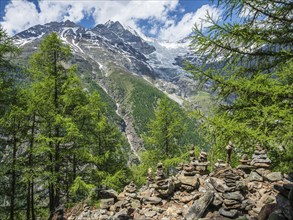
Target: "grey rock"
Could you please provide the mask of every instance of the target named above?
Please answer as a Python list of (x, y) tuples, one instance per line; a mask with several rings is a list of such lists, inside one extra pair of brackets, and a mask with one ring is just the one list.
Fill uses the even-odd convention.
[(255, 172), (251, 172), (248, 178), (249, 181), (258, 181), (262, 182), (263, 181), (263, 177), (259, 175), (259, 174)]
[(271, 213), (268, 219), (269, 220), (286, 220), (286, 219), (282, 213), (272, 212), (274, 213)]
[(223, 209), (225, 208), (220, 208), (219, 213), (223, 216), (231, 218), (237, 217), (236, 216), (238, 213), (238, 211), (234, 209), (228, 210)]
[(157, 213), (158, 212), (151, 210), (152, 211), (147, 211), (143, 214), (147, 217), (150, 218), (154, 217)]
[(100, 190), (99, 192), (99, 196), (101, 199), (105, 199), (114, 198), (116, 201), (118, 194), (115, 190), (111, 189), (107, 189), (109, 190)]
[(270, 215), (270, 214), (276, 210), (277, 204), (275, 203), (271, 204), (267, 204), (262, 207), (258, 215), (258, 220), (267, 220)]
[(232, 205), (237, 204), (240, 202), (236, 200), (223, 199), (225, 200), (223, 202), (227, 205)]
[(259, 168), (255, 170), (258, 174), (264, 177), (265, 176), (270, 173), (270, 171), (266, 169), (262, 168)]
[(100, 202), (100, 208), (102, 209), (106, 209), (110, 208), (110, 206), (114, 204), (114, 198), (111, 198), (107, 199), (101, 199)]
[(237, 169), (249, 170), (253, 168), (253, 166), (249, 165), (240, 165), (236, 167), (238, 168)]
[(281, 172), (273, 172), (268, 174), (264, 177), (267, 179), (272, 182), (283, 180), (281, 179), (283, 178)]
[(240, 201), (244, 200), (244, 198), (242, 194), (240, 192), (236, 191), (235, 192), (231, 192), (223, 194), (223, 198), (225, 199), (232, 200)]
[(221, 196), (217, 193), (216, 192), (212, 203), (214, 206), (218, 206), (222, 204), (223, 202), (223, 198), (222, 200)]
[(278, 205), (283, 213), (287, 219), (292, 220), (293, 220), (293, 210), (289, 200), (283, 196), (279, 194), (278, 196), (277, 194), (276, 200)]
[(223, 180), (216, 178), (211, 177), (210, 179), (210, 183), (213, 187), (215, 189), (219, 192), (225, 192), (226, 188), (226, 187)]
[(203, 214), (209, 205), (212, 201), (214, 196), (214, 192), (210, 191), (207, 191), (206, 193), (189, 208), (185, 216), (185, 219), (188, 220), (192, 220), (197, 218), (201, 218)]
[(151, 204), (155, 205), (159, 204), (162, 200), (161, 198), (157, 197), (148, 197), (146, 196), (142, 198), (143, 203), (146, 204)]
[(114, 219), (121, 220), (127, 220), (132, 218), (128, 215), (128, 213), (127, 209), (123, 209), (121, 210), (117, 213), (114, 215)]
[(199, 182), (198, 177), (194, 176), (187, 176), (182, 175), (178, 176), (178, 179), (182, 184), (194, 187), (194, 188), (198, 188), (199, 184)]

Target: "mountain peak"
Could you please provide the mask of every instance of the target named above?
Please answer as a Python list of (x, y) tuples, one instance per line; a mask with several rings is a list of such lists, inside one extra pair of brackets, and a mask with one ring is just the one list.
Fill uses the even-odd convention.
[(112, 29), (125, 30), (124, 26), (118, 21), (115, 21), (115, 22), (111, 20), (108, 21), (103, 25), (109, 29)]
[(72, 27), (76, 27), (77, 25), (73, 22), (67, 19), (65, 22), (62, 22), (66, 25), (64, 26)]
[(114, 23), (112, 20), (109, 20), (103, 25), (108, 28), (112, 26)]

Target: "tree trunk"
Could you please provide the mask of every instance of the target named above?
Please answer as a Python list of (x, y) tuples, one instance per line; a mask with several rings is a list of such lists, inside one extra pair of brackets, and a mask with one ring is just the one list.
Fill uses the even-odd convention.
[[(27, 211), (26, 216), (27, 214), (27, 220), (30, 220), (30, 213), (31, 215), (33, 220), (35, 219), (34, 212), (34, 191), (33, 186), (34, 188), (33, 180), (33, 176), (29, 177), (31, 178), (28, 182), (28, 186), (27, 191), (28, 189), (27, 196)], [(30, 144), (29, 153), (29, 165), (28, 163), (30, 170), (30, 175), (33, 175), (33, 153), (34, 141), (35, 125), (36, 119), (35, 114), (33, 114), (31, 132)]]
[[(50, 213), (53, 213), (54, 211), (55, 206), (54, 197), (55, 199), (54, 192), (54, 185), (51, 181), (49, 184), (49, 201)], [(50, 156), (50, 163), (51, 161), (50, 169), (51, 175), (54, 175), (53, 164), (53, 157), (51, 153), (50, 152), (49, 158)]]
[[(55, 198), (54, 205), (56, 209), (60, 204), (60, 186), (61, 182), (60, 177), (60, 146), (59, 141), (56, 145), (55, 150), (55, 175), (57, 175), (57, 180), (55, 184)], [(57, 135), (55, 136), (59, 137), (59, 129), (57, 129)]]
[(16, 173), (16, 161), (17, 143), (16, 139), (14, 136), (13, 143), (13, 148), (12, 165), (12, 171), (11, 188), (10, 206), (10, 220), (14, 220), (15, 202), (15, 195)]
[(32, 178), (31, 187), (31, 208), (32, 220), (36, 220), (35, 212), (34, 207), (34, 181)]
[(31, 186), (30, 179), (27, 184), (27, 200), (26, 215), (26, 219), (29, 220), (30, 220), (30, 214), (31, 208), (30, 210), (31, 206), (31, 203), (30, 205), (31, 201)]

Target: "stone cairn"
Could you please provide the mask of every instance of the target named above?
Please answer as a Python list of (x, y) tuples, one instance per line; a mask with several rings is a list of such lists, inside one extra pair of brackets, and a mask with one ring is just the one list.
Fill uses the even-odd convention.
[(164, 173), (163, 169), (163, 165), (160, 161), (157, 166), (156, 177), (156, 181), (155, 188), (154, 186), (157, 195), (155, 195), (161, 198), (165, 198), (171, 195), (174, 191), (174, 185), (172, 179), (168, 178), (166, 178), (166, 176)]
[(194, 145), (192, 145), (190, 149), (189, 155), (190, 159), (190, 163), (188, 164), (184, 164), (183, 167), (183, 172), (184, 176), (195, 176), (196, 172), (195, 169), (198, 162), (195, 156), (194, 151)]
[(239, 187), (237, 187), (237, 181), (241, 180), (240, 179), (240, 176), (235, 173), (232, 169), (227, 169), (225, 172), (224, 180), (227, 187), (222, 195), (223, 203), (223, 207), (219, 210), (220, 214), (226, 217), (233, 218), (238, 214), (238, 210), (240, 210), (242, 206), (242, 201), (244, 200), (244, 196), (242, 195)]
[(150, 168), (148, 169), (147, 182), (147, 187), (149, 187), (152, 183), (153, 185), (153, 182), (152, 169)]
[(163, 165), (160, 161), (157, 165), (156, 176), (156, 181), (157, 185), (161, 185), (161, 184), (166, 182), (166, 177), (163, 170)]
[(192, 145), (190, 149), (189, 155), (190, 159), (190, 163), (189, 164), (185, 164), (183, 167), (184, 172), (183, 172), (185, 176), (195, 176), (195, 174), (199, 174), (203, 175), (208, 174), (208, 170), (207, 168), (209, 164), (209, 163), (207, 160), (207, 153), (203, 151), (200, 153), (198, 161), (196, 158), (194, 152), (194, 145)]
[(231, 160), (231, 155), (234, 147), (231, 141), (229, 141), (229, 143), (226, 147), (227, 152), (226, 165), (226, 166), (230, 166)]
[(216, 170), (219, 169), (227, 167), (226, 166), (226, 162), (225, 164), (224, 160), (220, 159), (217, 159), (217, 161), (214, 166), (215, 171)]
[(123, 189), (125, 190), (116, 197), (114, 192), (107, 190), (107, 192), (99, 195), (108, 195), (101, 200), (100, 209), (94, 210), (85, 205), (81, 214), (82, 205), (66, 219), (71, 220), (88, 220), (97, 219), (101, 220), (112, 219), (140, 219), (169, 220), (214, 219), (239, 219), (241, 218), (250, 220), (255, 219), (267, 219), (272, 220), (277, 219), (292, 220), (293, 212), (293, 186), (291, 177), (289, 175), (285, 176), (279, 172), (271, 172), (269, 169), (271, 162), (267, 155), (267, 151), (258, 144), (250, 162), (248, 155), (243, 155), (240, 161), (240, 165), (235, 169), (231, 168), (230, 163), (233, 146), (230, 142), (227, 147), (227, 161), (218, 160), (217, 169), (208, 175), (206, 175), (208, 162), (206, 153), (202, 152), (197, 160), (194, 154), (194, 146), (192, 146), (189, 153), (190, 159), (190, 163), (178, 165), (178, 174), (174, 177), (167, 178), (163, 171), (163, 163), (158, 163), (155, 175), (155, 181), (152, 177), (152, 172), (149, 168), (147, 179), (147, 186), (137, 191), (136, 185), (132, 182)]
[(177, 176), (178, 182), (179, 180), (180, 189), (181, 191), (185, 191), (189, 192), (198, 189), (199, 184), (197, 174), (200, 172), (196, 170), (199, 163), (199, 162), (196, 158), (194, 152), (194, 146), (192, 145), (190, 149), (189, 155), (190, 157), (190, 162), (191, 163), (182, 165), (182, 172), (179, 172)]
[(255, 168), (257, 169), (261, 168), (265, 169), (269, 169), (271, 164), (271, 160), (268, 158), (266, 149), (263, 148), (260, 144), (261, 143), (257, 143), (256, 148), (253, 155), (252, 156), (252, 160), (250, 164)]
[(237, 166), (237, 169), (243, 170), (246, 173), (250, 173), (251, 169), (254, 167), (250, 165), (251, 159), (250, 161), (247, 154), (244, 154), (240, 160), (239, 161), (240, 165)]
[(203, 175), (208, 174), (208, 170), (207, 168), (210, 162), (208, 161), (207, 160), (207, 153), (203, 151), (202, 151), (199, 156), (199, 159), (197, 163), (196, 164), (196, 168), (195, 168), (197, 173), (200, 173), (198, 174)]

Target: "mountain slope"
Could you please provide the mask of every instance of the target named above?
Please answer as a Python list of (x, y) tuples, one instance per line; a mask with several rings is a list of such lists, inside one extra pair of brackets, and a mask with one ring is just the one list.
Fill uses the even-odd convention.
[(196, 90), (196, 85), (189, 75), (184, 72), (180, 66), (175, 64), (178, 57), (185, 56), (187, 50), (186, 45), (179, 44), (167, 45), (157, 42), (148, 42), (144, 40), (138, 35), (134, 31), (130, 31), (118, 22), (114, 22), (110, 21), (105, 24), (100, 24), (91, 29), (80, 27), (69, 21), (64, 22), (53, 22), (43, 25), (38, 25), (31, 28), (14, 36), (14, 40), (15, 44), (21, 47), (23, 51), (22, 55), (16, 62), (26, 65), (28, 57), (35, 51), (40, 42), (43, 37), (52, 32), (56, 32), (64, 42), (72, 47), (73, 57), (70, 62), (78, 65), (78, 72), (87, 89), (94, 89), (98, 90), (107, 104), (108, 108), (109, 117), (119, 125), (126, 135), (134, 153), (139, 158), (137, 153), (143, 146), (141, 135), (147, 131), (147, 123), (153, 116), (153, 108), (156, 103), (157, 99), (162, 97), (166, 94), (172, 99), (181, 104), (191, 94)]

